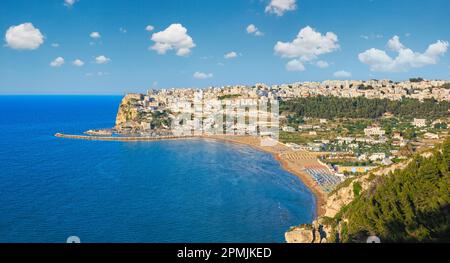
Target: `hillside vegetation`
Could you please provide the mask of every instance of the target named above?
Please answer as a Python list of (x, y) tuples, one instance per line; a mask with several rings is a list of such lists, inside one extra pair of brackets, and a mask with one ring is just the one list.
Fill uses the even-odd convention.
[(449, 113), (450, 103), (445, 101), (439, 102), (432, 100), (424, 100), (423, 102), (413, 99), (404, 99), (400, 101), (393, 101), (386, 99), (368, 99), (363, 97), (351, 98), (328, 97), (322, 96), (316, 96), (318, 97), (303, 98), (282, 102), (280, 106), (280, 112), (286, 111), (293, 113), (298, 116), (316, 118), (325, 118), (329, 119), (336, 118), (368, 118), (373, 119), (381, 117), (385, 112), (390, 112), (397, 116), (409, 118), (421, 118), (425, 117), (430, 118), (448, 117)]
[(420, 156), (415, 157), (405, 169), (396, 171), (388, 176), (378, 177), (373, 180), (378, 180), (373, 186), (366, 191), (357, 194), (356, 198), (348, 205), (344, 207), (335, 219), (340, 223), (340, 233), (337, 242), (362, 242), (370, 235), (377, 235), (384, 242), (450, 242), (450, 177), (449, 173), (450, 165), (450, 137), (445, 142), (434, 151), (433, 155), (427, 158)]

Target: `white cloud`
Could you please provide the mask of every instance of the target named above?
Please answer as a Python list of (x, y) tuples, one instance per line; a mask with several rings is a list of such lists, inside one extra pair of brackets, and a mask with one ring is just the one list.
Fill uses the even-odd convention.
[(84, 62), (82, 60), (78, 59), (75, 60), (71, 63), (76, 66), (80, 67), (84, 65)]
[(348, 78), (352, 76), (351, 72), (346, 71), (342, 70), (340, 71), (338, 71), (333, 74), (334, 77), (341, 78)]
[(386, 51), (372, 48), (358, 55), (359, 60), (363, 63), (369, 65), (371, 71), (388, 72), (405, 72), (412, 68), (418, 68), (437, 63), (440, 56), (441, 56), (447, 52), (449, 44), (448, 42), (439, 40), (433, 44), (430, 44), (424, 53), (416, 52), (406, 47), (400, 42), (399, 36), (395, 36), (389, 40), (387, 44), (388, 48), (398, 53), (397, 57), (393, 58), (386, 53)]
[(239, 55), (235, 52), (233, 51), (231, 52), (230, 52), (224, 55), (225, 60), (226, 59), (230, 59), (235, 58)]
[(65, 62), (64, 58), (62, 57), (58, 57), (50, 63), (50, 66), (53, 67), (61, 67)]
[(66, 5), (68, 7), (72, 7), (77, 1), (78, 0), (64, 0), (64, 5)]
[(103, 55), (99, 55), (101, 56), (97, 56), (95, 59), (95, 62), (98, 64), (106, 64), (110, 62), (111, 60), (111, 59)]
[(99, 32), (92, 32), (91, 34), (90, 32), (90, 37), (94, 39), (98, 39), (102, 37), (101, 36)]
[(127, 33), (127, 29), (122, 27), (120, 27), (119, 30), (119, 32), (123, 33), (123, 34)]
[(319, 61), (317, 61), (316, 64), (318, 67), (324, 69), (322, 68), (327, 68), (329, 67), (329, 63), (325, 61), (321, 60)]
[(10, 26), (5, 35), (5, 40), (7, 46), (13, 49), (24, 50), (32, 50), (37, 49), (40, 45), (44, 43), (44, 37), (41, 33), (39, 29), (35, 28), (32, 23), (24, 23), (17, 26)]
[(187, 33), (187, 29), (180, 24), (172, 24), (163, 31), (158, 32), (153, 34), (151, 40), (155, 42), (155, 44), (149, 48), (156, 51), (159, 54), (166, 54), (167, 51), (172, 50), (176, 50), (176, 54), (179, 56), (186, 56), (190, 54), (192, 48), (196, 46), (192, 38)]
[(211, 78), (214, 76), (212, 75), (214, 74), (210, 73), (199, 72), (198, 71), (194, 73), (193, 76), (194, 78), (199, 79), (204, 79)]
[(150, 32), (154, 30), (154, 27), (151, 25), (147, 25), (145, 29), (146, 31)]
[(328, 32), (324, 35), (308, 26), (302, 29), (301, 29), (296, 38), (291, 42), (284, 42), (278, 41), (274, 48), (275, 53), (282, 57), (289, 58), (295, 58), (299, 60), (303, 63), (312, 61), (318, 58), (320, 55), (333, 52), (339, 49), (338, 39), (337, 35), (331, 32)]
[(389, 40), (387, 44), (388, 48), (392, 50), (393, 51), (400, 51), (400, 50), (405, 48), (401, 42), (398, 36), (394, 36), (393, 38)]
[(246, 30), (248, 34), (251, 34), (255, 36), (261, 36), (265, 35), (253, 24), (251, 24), (247, 26)]
[(301, 61), (297, 59), (294, 59), (290, 61), (286, 64), (286, 70), (291, 71), (303, 71), (305, 70), (305, 66), (304, 65)]
[(58, 48), (60, 45), (57, 43), (52, 43), (51, 46), (55, 48)]
[(271, 0), (269, 4), (266, 6), (265, 11), (266, 13), (270, 13), (275, 14), (278, 16), (282, 16), (285, 12), (290, 11), (296, 10), (297, 6), (296, 4), (296, 0)]

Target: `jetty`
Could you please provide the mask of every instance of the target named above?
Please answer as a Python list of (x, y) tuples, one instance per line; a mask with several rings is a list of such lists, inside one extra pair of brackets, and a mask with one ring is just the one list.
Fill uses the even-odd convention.
[(169, 135), (171, 136), (109, 136), (87, 135), (75, 135), (59, 133), (56, 133), (54, 136), (56, 137), (68, 139), (86, 140), (101, 141), (124, 141), (128, 142), (133, 141), (149, 141), (170, 140), (187, 139), (200, 138), (200, 136), (189, 135), (177, 136)]

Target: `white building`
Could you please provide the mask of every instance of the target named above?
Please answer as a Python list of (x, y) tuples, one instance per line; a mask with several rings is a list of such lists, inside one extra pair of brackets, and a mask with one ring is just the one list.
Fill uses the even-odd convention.
[(412, 123), (412, 125), (414, 125), (416, 127), (426, 127), (426, 119), (419, 119), (415, 118)]
[(386, 158), (386, 157), (385, 153), (375, 153), (373, 154), (369, 157), (370, 162), (371, 161), (373, 161), (382, 160)]
[(383, 130), (379, 127), (370, 127), (370, 126), (365, 129), (364, 130), (365, 135), (368, 136), (372, 136), (376, 135), (377, 136), (381, 136), (385, 135), (385, 130)]
[(295, 128), (289, 126), (285, 126), (281, 128), (283, 129), (282, 130), (286, 132), (295, 132)]

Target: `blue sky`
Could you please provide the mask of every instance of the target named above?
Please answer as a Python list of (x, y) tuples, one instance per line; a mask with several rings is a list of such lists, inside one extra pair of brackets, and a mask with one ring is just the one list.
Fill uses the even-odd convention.
[[(444, 0), (416, 1), (408, 0), (217, 0), (127, 0), (66, 0), (8, 0), (2, 0), (0, 4), (0, 29), (3, 37), (0, 49), (0, 94), (122, 94), (128, 92), (143, 92), (150, 88), (197, 87), (258, 83), (279, 84), (300, 81), (320, 81), (328, 79), (383, 79), (404, 80), (416, 75), (431, 79), (450, 79), (450, 56), (447, 49), (450, 38), (450, 1)], [(93, 39), (90, 35), (97, 31), (101, 37)], [(153, 27), (152, 31), (145, 30), (148, 25)], [(233, 58), (224, 58), (227, 53)], [(73, 63), (78, 58), (78, 67)], [(255, 25), (247, 31), (247, 26)]]

